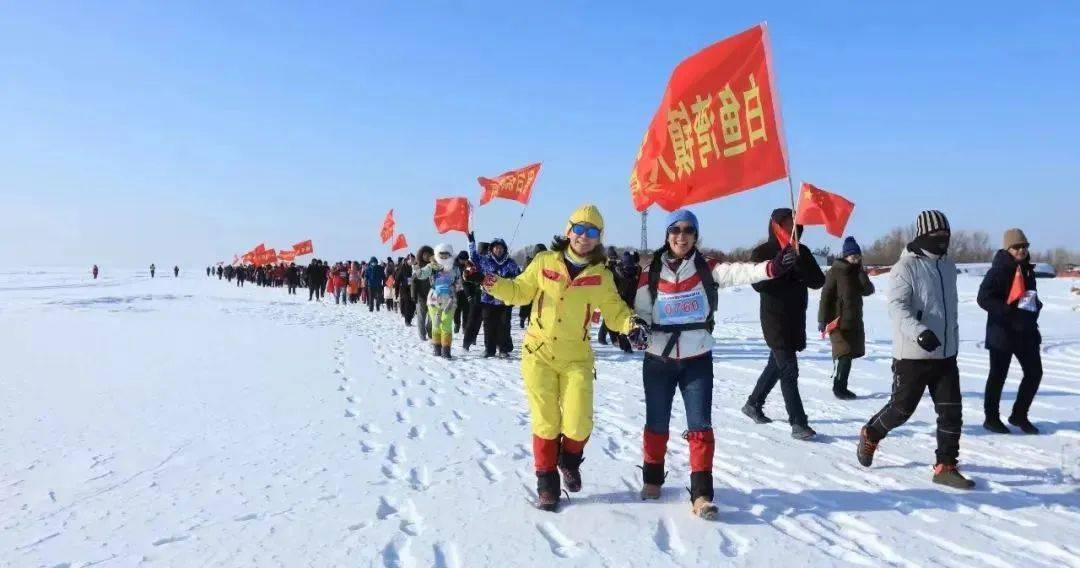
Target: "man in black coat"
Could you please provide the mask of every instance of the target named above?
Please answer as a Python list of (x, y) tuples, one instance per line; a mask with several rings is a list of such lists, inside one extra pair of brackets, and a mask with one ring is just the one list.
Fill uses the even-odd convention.
[(1009, 229), (1004, 235), (1004, 247), (995, 254), (991, 267), (981, 283), (977, 297), (978, 303), (988, 314), (986, 328), (985, 345), (989, 352), (990, 367), (984, 395), (985, 429), (997, 433), (1010, 433), (1009, 429), (1001, 422), (999, 411), (1001, 394), (1013, 355), (1020, 363), (1023, 375), (1008, 422), (1029, 434), (1038, 434), (1038, 429), (1028, 420), (1028, 412), (1042, 379), (1042, 369), (1040, 349), (1041, 337), (1037, 321), (1042, 305), (1038, 298), (1033, 264), (1029, 260), (1029, 243), (1021, 229)]
[[(820, 289), (826, 280), (809, 248), (799, 243), (799, 258), (792, 270), (780, 277), (753, 284), (754, 289), (760, 293), (760, 317), (763, 334), (770, 351), (769, 359), (742, 411), (759, 424), (771, 422), (763, 413), (762, 408), (771, 390), (779, 381), (792, 431), (792, 438), (806, 440), (816, 434), (809, 426), (798, 388), (798, 368), (797, 353), (806, 348), (806, 312), (808, 304), (808, 289)], [(754, 249), (751, 260), (756, 263), (773, 259), (788, 242), (793, 229), (801, 236), (802, 226), (795, 228), (791, 209), (781, 208), (773, 211), (770, 220), (768, 241)]]

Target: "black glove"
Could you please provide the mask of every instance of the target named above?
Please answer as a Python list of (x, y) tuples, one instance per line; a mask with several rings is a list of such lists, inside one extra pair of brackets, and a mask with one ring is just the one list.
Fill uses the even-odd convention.
[(769, 273), (773, 279), (790, 271), (797, 261), (797, 252), (793, 246), (788, 245), (778, 252), (776, 256), (769, 263)]
[(632, 325), (631, 329), (627, 335), (627, 337), (634, 349), (641, 351), (648, 350), (650, 343), (650, 326), (645, 320), (635, 315), (632, 319)]
[(473, 243), (475, 243), (474, 233), (470, 230), (467, 234), (467, 236), (468, 242)]
[(917, 342), (921, 348), (928, 352), (933, 352), (938, 349), (942, 345), (934, 332), (930, 330), (924, 330), (917, 338)]
[(826, 330), (827, 324), (824, 322), (819, 322), (818, 325), (818, 332), (824, 334), (825, 330)]

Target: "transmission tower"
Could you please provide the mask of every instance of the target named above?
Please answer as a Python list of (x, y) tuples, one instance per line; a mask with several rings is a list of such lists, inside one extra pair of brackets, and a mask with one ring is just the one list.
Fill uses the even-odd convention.
[(648, 209), (641, 211), (641, 237), (640, 250), (643, 254), (648, 251), (647, 228), (647, 217)]

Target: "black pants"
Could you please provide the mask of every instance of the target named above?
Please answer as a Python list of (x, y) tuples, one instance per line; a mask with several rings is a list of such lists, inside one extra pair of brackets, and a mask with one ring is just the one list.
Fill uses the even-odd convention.
[(518, 307), (519, 319), (519, 324), (521, 328), (525, 328), (526, 325), (530, 318), (531, 314), (531, 304), (527, 304)]
[(849, 355), (834, 358), (833, 385), (834, 392), (842, 391), (848, 389), (848, 384), (849, 376), (852, 364), (852, 357)]
[(290, 294), (295, 295), (297, 287), (296, 284), (290, 283), (288, 286), (288, 294)]
[(456, 334), (463, 326), (467, 329), (470, 310), (469, 294), (459, 291), (456, 295), (456, 305), (454, 315), (454, 328)]
[(368, 288), (368, 295), (367, 304), (369, 311), (380, 311), (383, 304), (383, 291), (382, 287)]
[(470, 299), (470, 305), (464, 334), (463, 335), (463, 347), (467, 349), (469, 347), (476, 344), (477, 339), (481, 325), (483, 321), (482, 312), (482, 304), (477, 296), (473, 295)]
[(237, 286), (239, 287), (243, 287), (244, 285), (244, 279), (240, 278), (238, 278), (237, 281)]
[(409, 294), (409, 290), (406, 288), (401, 291), (401, 314), (407, 326), (411, 326), (415, 314), (416, 306), (414, 299)]
[(763, 406), (769, 394), (779, 381), (786, 409), (788, 415), (788, 420), (791, 425), (807, 425), (808, 421), (802, 402), (798, 386), (799, 368), (798, 370), (797, 352), (789, 350), (782, 350), (772, 349), (765, 368), (759, 377), (753, 390), (748, 399), (748, 403), (758, 408)]
[(510, 307), (505, 305), (499, 306), (484, 303), (482, 310), (484, 329), (485, 353), (493, 356), (497, 351), (506, 355), (514, 349), (511, 341), (509, 325), (510, 321), (508, 316)]
[(870, 441), (875, 443), (884, 438), (890, 431), (906, 422), (917, 408), (924, 391), (928, 389), (937, 414), (937, 447), (936, 456), (938, 464), (953, 465), (957, 463), (962, 423), (962, 402), (956, 357), (945, 359), (913, 360), (894, 360), (892, 392), (889, 402), (865, 424)]
[(1041, 356), (1038, 345), (1032, 344), (1008, 351), (989, 348), (990, 367), (985, 389), (984, 402), (984, 411), (987, 418), (999, 418), (999, 409), (1002, 390), (1007, 377), (1012, 357), (1015, 355), (1021, 366), (1023, 374), (1010, 417), (1027, 418), (1030, 407), (1041, 383), (1042, 373)]

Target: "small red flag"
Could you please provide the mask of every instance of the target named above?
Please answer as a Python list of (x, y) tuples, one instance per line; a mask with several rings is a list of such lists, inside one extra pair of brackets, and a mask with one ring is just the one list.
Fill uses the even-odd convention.
[(294, 244), (293, 249), (297, 256), (299, 256), (313, 253), (313, 245), (311, 239)]
[(803, 225), (824, 225), (828, 233), (836, 237), (842, 237), (847, 223), (855, 205), (840, 195), (820, 189), (808, 183), (804, 182), (801, 189), (795, 223)]
[(394, 233), (395, 222), (393, 216), (393, 208), (387, 214), (383, 222), (380, 232), (380, 237), (382, 242), (385, 243), (390, 240)]
[(404, 234), (398, 234), (393, 243), (391, 249), (393, 251), (395, 251), (407, 248), (408, 246), (406, 238)]
[(466, 197), (454, 197), (452, 198), (442, 198), (436, 199), (435, 206), (434, 221), (437, 232), (442, 233), (454, 230), (469, 233), (469, 212), (470, 206)]
[(535, 163), (519, 169), (506, 172), (493, 179), (479, 177), (477, 182), (483, 187), (479, 204), (484, 205), (496, 197), (515, 200), (527, 205), (530, 198), (533, 185), (541, 167), (541, 163)]
[(717, 42), (681, 62), (673, 71), (660, 104), (645, 133), (630, 176), (630, 191), (635, 208), (641, 212), (655, 202), (668, 211), (747, 190), (787, 177), (788, 173), (779, 115), (770, 68), (768, 33), (763, 23)]
[(826, 337), (836, 330), (840, 323), (840, 319), (841, 318), (837, 317), (826, 325), (825, 329), (822, 333), (822, 338)]
[(1026, 291), (1024, 280), (1019, 266), (1017, 266), (1007, 300), (1005, 304), (1011, 304), (1021, 299)]

